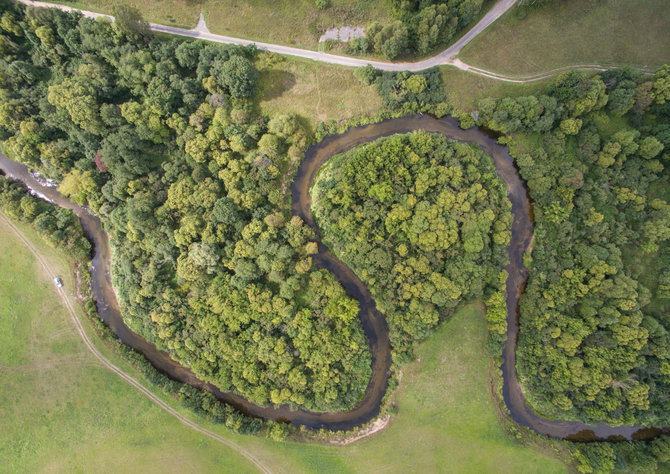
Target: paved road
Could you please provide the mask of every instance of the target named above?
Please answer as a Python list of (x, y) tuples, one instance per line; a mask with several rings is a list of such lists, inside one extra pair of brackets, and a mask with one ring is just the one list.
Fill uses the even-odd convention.
[[(148, 25), (153, 31), (221, 43), (241, 45), (255, 45), (258, 49), (275, 53), (299, 57), (332, 64), (355, 67), (363, 66), (370, 64), (379, 70), (394, 71), (421, 71), (439, 65), (452, 65), (467, 71), (471, 67), (460, 61), (455, 61), (456, 57), (465, 45), (471, 41), (515, 4), (517, 0), (499, 0), (473, 28), (446, 50), (430, 58), (417, 62), (394, 63), (356, 58), (286, 46), (260, 42), (210, 33), (207, 29), (201, 16), (197, 27), (193, 30), (152, 23)], [(112, 16), (79, 9), (63, 5), (39, 1), (25, 0), (15, 0), (30, 6), (59, 8), (64, 11), (80, 11), (85, 17), (97, 18), (104, 17), (113, 20)], [(507, 80), (503, 75), (490, 76), (502, 80)], [(474, 70), (475, 74), (486, 75)]]
[[(370, 60), (309, 50), (287, 46), (272, 44), (215, 34), (208, 31), (202, 13), (195, 29), (186, 29), (153, 23), (149, 23), (150, 30), (158, 32), (226, 44), (247, 45), (255, 45), (258, 49), (280, 54), (304, 58), (326, 63), (352, 67), (361, 67), (369, 64), (380, 70), (393, 71), (419, 71), (440, 65), (449, 65), (470, 73), (496, 80), (513, 83), (525, 83), (543, 80), (563, 71), (573, 69), (602, 71), (608, 68), (601, 65), (575, 65), (527, 76), (509, 76), (469, 65), (456, 57), (464, 47), (514, 5), (517, 0), (499, 0), (476, 25), (446, 50), (430, 58), (417, 62), (404, 62), (394, 63)], [(71, 7), (66, 5), (30, 0), (14, 0), (30, 6), (57, 8), (64, 11), (78, 11), (89, 18), (107, 18), (113, 21), (112, 16)]]

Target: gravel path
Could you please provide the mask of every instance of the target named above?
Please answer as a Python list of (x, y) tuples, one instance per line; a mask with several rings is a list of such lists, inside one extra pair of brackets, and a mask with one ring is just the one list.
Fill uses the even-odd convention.
[[(153, 31), (226, 44), (247, 45), (254, 45), (260, 50), (333, 64), (352, 67), (361, 67), (369, 64), (379, 70), (392, 71), (419, 71), (441, 65), (449, 65), (470, 73), (496, 80), (513, 83), (526, 83), (544, 80), (560, 72), (573, 69), (602, 71), (608, 68), (602, 65), (574, 65), (526, 76), (511, 76), (468, 65), (456, 57), (464, 47), (508, 10), (513, 7), (517, 0), (499, 0), (476, 25), (446, 50), (430, 58), (416, 62), (401, 62), (395, 63), (363, 59), (354, 57), (333, 54), (274, 44), (260, 42), (210, 33), (201, 14), (197, 26), (192, 30), (153, 23), (149, 23), (149, 28)], [(106, 18), (113, 20), (112, 16), (53, 3), (29, 0), (14, 0), (30, 6), (59, 8), (64, 11), (78, 11), (90, 18)]]
[[(514, 76), (498, 73), (469, 65), (456, 57), (464, 47), (508, 10), (513, 7), (517, 0), (499, 0), (475, 26), (446, 50), (430, 58), (416, 62), (403, 62), (393, 63), (332, 54), (287, 46), (273, 44), (214, 34), (208, 31), (202, 13), (195, 29), (187, 29), (152, 23), (148, 24), (152, 31), (227, 44), (245, 45), (254, 45), (260, 50), (308, 59), (326, 63), (352, 67), (361, 67), (369, 64), (380, 70), (391, 71), (419, 71), (441, 65), (449, 65), (473, 74), (505, 82), (516, 83), (526, 83), (544, 80), (560, 72), (573, 69), (602, 71), (608, 68), (602, 65), (574, 65), (526, 76)], [(112, 16), (47, 2), (28, 0), (14, 0), (30, 6), (59, 8), (64, 11), (78, 11), (90, 18), (106, 18), (113, 20)]]

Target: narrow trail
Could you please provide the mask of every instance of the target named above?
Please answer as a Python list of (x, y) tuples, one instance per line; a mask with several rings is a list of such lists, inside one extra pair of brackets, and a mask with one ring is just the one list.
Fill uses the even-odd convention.
[[(251, 453), (236, 443), (193, 422), (170, 406), (135, 379), (124, 372), (105, 357), (93, 344), (86, 333), (68, 297), (63, 288), (56, 288), (69, 314), (77, 332), (90, 352), (106, 367), (144, 395), (151, 401), (183, 424), (208, 437), (225, 445), (243, 456), (264, 473), (273, 473), (268, 467)], [(0, 213), (0, 220), (10, 228), (35, 257), (44, 269), (49, 279), (53, 280), (57, 276), (38, 250), (4, 214)]]
[(473, 74), (492, 79), (510, 83), (524, 84), (529, 83), (536, 82), (548, 79), (559, 73), (572, 70), (593, 71), (605, 71), (609, 67), (597, 64), (584, 64), (564, 66), (547, 71), (526, 75), (516, 76), (512, 76), (490, 71), (467, 64), (455, 57), (449, 65), (451, 65), (459, 69)]
[[(544, 80), (559, 72), (572, 69), (589, 70), (606, 70), (604, 65), (581, 65), (567, 66), (552, 70), (525, 76), (512, 76), (472, 66), (457, 58), (462, 49), (483, 31), (516, 4), (517, 0), (499, 0), (471, 29), (452, 45), (443, 51), (429, 58), (416, 62), (402, 62), (394, 63), (333, 54), (293, 47), (249, 40), (240, 38), (214, 34), (209, 31), (201, 14), (197, 26), (193, 29), (180, 28), (154, 23), (148, 23), (150, 30), (161, 33), (204, 40), (219, 43), (244, 46), (253, 45), (260, 50), (312, 60), (325, 63), (353, 67), (362, 67), (370, 64), (378, 70), (391, 71), (407, 71), (416, 72), (442, 65), (449, 65), (473, 74), (504, 82), (524, 84)], [(30, 0), (13, 0), (32, 7), (55, 8), (65, 11), (77, 11), (89, 18), (106, 18), (113, 22), (113, 16), (54, 3)]]
[[(517, 83), (521, 84), (542, 81), (550, 78), (557, 74), (573, 70), (590, 71), (605, 71), (612, 67), (598, 64), (581, 64), (564, 66), (543, 72), (517, 76), (512, 76), (494, 72), (483, 69), (467, 64), (456, 58), (451, 64), (461, 70), (485, 77), (506, 82)], [(649, 68), (639, 67), (632, 67), (646, 74), (652, 74)]]

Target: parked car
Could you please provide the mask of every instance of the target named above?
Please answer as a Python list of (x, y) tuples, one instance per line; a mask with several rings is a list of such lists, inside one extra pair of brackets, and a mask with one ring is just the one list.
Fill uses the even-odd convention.
[(59, 288), (63, 287), (63, 283), (61, 278), (60, 277), (56, 277), (54, 280), (55, 285)]

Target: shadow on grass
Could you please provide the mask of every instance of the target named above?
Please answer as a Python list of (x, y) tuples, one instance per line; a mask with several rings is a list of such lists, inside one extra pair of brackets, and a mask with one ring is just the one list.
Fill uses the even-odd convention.
[(264, 100), (271, 100), (282, 96), (286, 92), (293, 88), (296, 84), (296, 78), (294, 74), (290, 72), (277, 69), (272, 69), (263, 71), (262, 88), (261, 95)]

